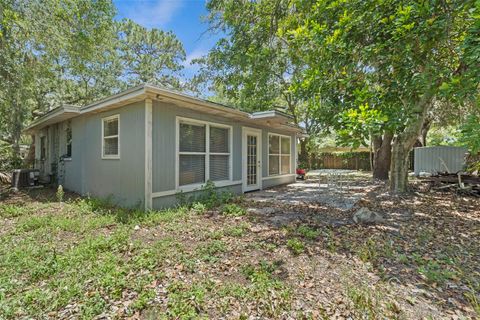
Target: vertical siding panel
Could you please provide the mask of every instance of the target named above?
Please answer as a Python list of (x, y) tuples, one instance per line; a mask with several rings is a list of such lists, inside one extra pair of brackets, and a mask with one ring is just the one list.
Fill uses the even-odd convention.
[(441, 146), (436, 146), (434, 147), (422, 147), (414, 149), (414, 171), (417, 176), (421, 172), (428, 172), (433, 173), (446, 171), (445, 165), (443, 163), (444, 161), (450, 172), (454, 173), (464, 169), (465, 161), (465, 154), (467, 153), (467, 149), (463, 147)]

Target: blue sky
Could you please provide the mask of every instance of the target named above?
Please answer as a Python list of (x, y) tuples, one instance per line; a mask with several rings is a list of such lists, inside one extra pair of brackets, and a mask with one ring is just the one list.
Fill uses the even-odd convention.
[(125, 18), (129, 18), (142, 25), (149, 28), (158, 28), (166, 31), (170, 30), (174, 32), (183, 44), (187, 55), (184, 72), (185, 76), (189, 79), (195, 72), (197, 68), (189, 65), (191, 60), (206, 54), (211, 49), (218, 39), (220, 35), (213, 35), (209, 32), (205, 32), (208, 28), (208, 24), (202, 21), (202, 17), (206, 15), (205, 0), (113, 0), (118, 10), (118, 19)]

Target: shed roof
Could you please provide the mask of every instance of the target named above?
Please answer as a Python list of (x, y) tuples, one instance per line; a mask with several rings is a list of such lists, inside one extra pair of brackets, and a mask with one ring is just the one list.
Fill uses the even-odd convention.
[(54, 123), (64, 121), (82, 114), (102, 112), (146, 99), (149, 99), (168, 102), (183, 107), (214, 115), (220, 116), (240, 121), (273, 127), (290, 131), (301, 132), (302, 129), (292, 123), (293, 117), (285, 113), (278, 110), (273, 110), (261, 112), (256, 112), (251, 114), (222, 104), (195, 97), (169, 89), (149, 84), (142, 84), (84, 106), (80, 107), (65, 105), (52, 110), (32, 122), (24, 131), (29, 132), (40, 129)]

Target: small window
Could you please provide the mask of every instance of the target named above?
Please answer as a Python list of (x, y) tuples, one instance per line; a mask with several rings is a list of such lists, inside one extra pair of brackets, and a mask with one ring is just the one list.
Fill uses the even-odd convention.
[(46, 158), (46, 136), (42, 136), (40, 139), (40, 158), (41, 160), (45, 160)]
[(291, 142), (290, 137), (286, 136), (282, 136), (274, 134), (269, 134), (269, 157), (268, 161), (269, 165), (268, 168), (269, 175), (287, 174), (291, 172)]
[(120, 146), (119, 142), (120, 136), (120, 132), (119, 115), (108, 117), (102, 119), (102, 158), (111, 159), (118, 159), (120, 155)]
[(67, 158), (71, 158), (72, 156), (72, 131), (70, 123), (67, 124), (66, 133), (66, 156)]

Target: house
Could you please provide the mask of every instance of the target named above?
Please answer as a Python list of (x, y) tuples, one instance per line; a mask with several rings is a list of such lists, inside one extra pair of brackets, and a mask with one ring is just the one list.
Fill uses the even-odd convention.
[(120, 206), (158, 209), (175, 205), (179, 191), (188, 196), (197, 194), (206, 181), (213, 181), (217, 188), (239, 193), (262, 189), (295, 181), (296, 155), (296, 137), (301, 133), (300, 129), (292, 124), (290, 115), (277, 111), (256, 112), (251, 114), (208, 101), (147, 84), (143, 84), (83, 107), (67, 105), (52, 110), (34, 121), (25, 131), (35, 136), (35, 168), (40, 169), (40, 178), (62, 184), (64, 188), (81, 194), (97, 197), (108, 197)]

